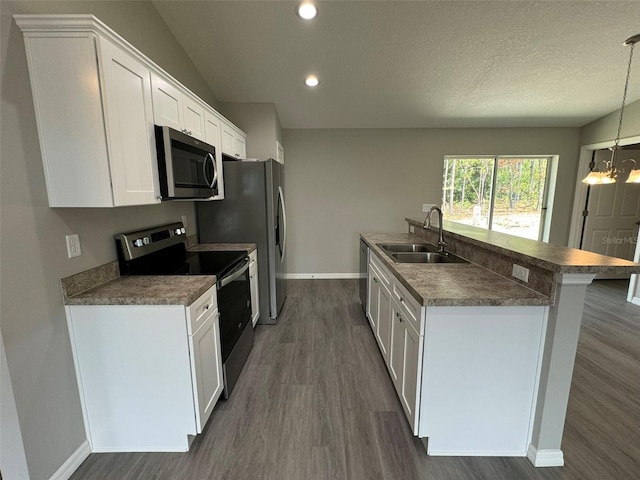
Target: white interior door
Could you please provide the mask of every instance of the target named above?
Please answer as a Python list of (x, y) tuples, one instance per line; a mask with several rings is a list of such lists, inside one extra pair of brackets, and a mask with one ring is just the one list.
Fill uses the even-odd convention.
[[(625, 184), (626, 174), (613, 184), (591, 186), (589, 192), (587, 210), (581, 248), (590, 251), (609, 256), (633, 260), (635, 252), (638, 230), (638, 226), (636, 222), (640, 221), (640, 184)], [(618, 161), (638, 155), (639, 151), (629, 150), (620, 150), (618, 154)], [(595, 151), (595, 162), (610, 159), (610, 152), (606, 150)]]

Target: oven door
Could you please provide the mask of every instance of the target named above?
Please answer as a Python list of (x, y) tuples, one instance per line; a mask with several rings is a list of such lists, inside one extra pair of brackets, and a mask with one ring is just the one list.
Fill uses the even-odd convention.
[(163, 127), (156, 126), (156, 144), (158, 152), (160, 187), (163, 199), (186, 198), (208, 198), (218, 194), (218, 172), (215, 158), (216, 152), (214, 147), (187, 135), (165, 126)]
[(249, 258), (246, 257), (230, 272), (217, 282), (218, 305), (220, 317), (220, 334), (222, 346), (222, 361), (226, 362), (244, 332), (246, 327), (251, 324), (252, 313), (251, 308), (249, 269)]

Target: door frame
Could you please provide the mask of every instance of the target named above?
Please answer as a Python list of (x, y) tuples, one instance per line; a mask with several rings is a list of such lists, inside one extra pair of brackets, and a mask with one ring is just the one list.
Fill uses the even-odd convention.
[[(584, 209), (587, 196), (588, 185), (583, 183), (582, 180), (588, 171), (589, 163), (591, 162), (593, 151), (604, 149), (611, 147), (616, 143), (612, 140), (609, 141), (586, 145), (581, 146), (579, 162), (577, 167), (574, 198), (569, 237), (568, 246), (579, 249), (583, 222), (583, 218), (582, 213)], [(619, 145), (623, 146), (640, 143), (640, 136), (632, 136), (620, 140)]]
[[(576, 185), (575, 190), (568, 247), (579, 248), (584, 217), (582, 215), (586, 202), (588, 185), (581, 182), (591, 161), (594, 150), (598, 150), (614, 146), (615, 142), (612, 140), (595, 144), (583, 145), (581, 148), (579, 161), (576, 174)], [(627, 301), (640, 306), (640, 299), (634, 296), (637, 283), (639, 282), (638, 274), (632, 274), (630, 277), (627, 297)], [(640, 143), (640, 136), (633, 136), (620, 139), (619, 145), (623, 146)], [(635, 261), (638, 262), (640, 251), (639, 243), (636, 247), (636, 252)]]

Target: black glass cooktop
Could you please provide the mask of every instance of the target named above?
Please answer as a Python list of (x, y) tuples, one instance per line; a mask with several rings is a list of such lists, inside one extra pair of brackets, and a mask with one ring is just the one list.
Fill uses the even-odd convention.
[(183, 242), (126, 262), (120, 258), (120, 267), (121, 275), (215, 275), (219, 278), (223, 277), (248, 255), (246, 251), (206, 251), (190, 252), (186, 251)]

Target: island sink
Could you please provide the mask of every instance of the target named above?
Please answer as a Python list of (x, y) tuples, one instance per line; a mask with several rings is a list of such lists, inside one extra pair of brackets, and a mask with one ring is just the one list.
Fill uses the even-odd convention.
[(428, 243), (422, 244), (417, 244), (377, 244), (383, 251), (397, 263), (422, 263), (426, 264), (443, 263), (470, 263), (466, 260), (453, 254), (446, 252), (440, 252), (437, 246)]

